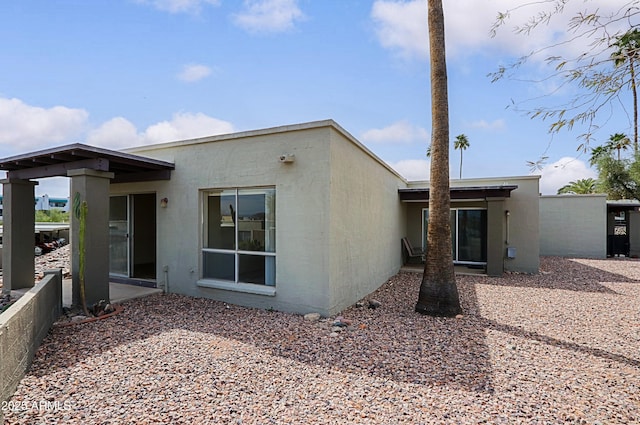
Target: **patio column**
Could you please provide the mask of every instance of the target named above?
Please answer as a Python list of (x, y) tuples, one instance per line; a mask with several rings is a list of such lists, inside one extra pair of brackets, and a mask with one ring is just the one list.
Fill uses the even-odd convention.
[(110, 301), (109, 286), (109, 188), (110, 180), (114, 177), (114, 173), (87, 169), (68, 170), (67, 174), (71, 179), (70, 208), (71, 224), (71, 236), (72, 256), (71, 260), (72, 272), (72, 305), (81, 306), (80, 289), (80, 221), (76, 214), (76, 199), (81, 204), (86, 201), (87, 211), (85, 223), (85, 253), (84, 257), (85, 283), (85, 293), (86, 303), (89, 308), (100, 300)]
[(38, 183), (34, 181), (9, 178), (3, 180), (3, 244), (2, 253), (3, 293), (18, 289), (34, 287), (35, 281), (35, 187)]
[(487, 202), (487, 275), (492, 276), (502, 276), (504, 271), (505, 241), (506, 236), (505, 231), (505, 221), (504, 198), (489, 198)]

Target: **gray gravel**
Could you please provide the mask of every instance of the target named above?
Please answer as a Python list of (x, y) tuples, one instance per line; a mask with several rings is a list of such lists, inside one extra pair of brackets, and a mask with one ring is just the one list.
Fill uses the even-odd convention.
[(623, 424), (640, 423), (640, 263), (636, 260), (569, 260), (543, 257), (541, 275), (508, 274), (501, 278), (459, 276), (458, 284), (465, 314), (462, 318), (446, 319), (419, 316), (413, 312), (421, 275), (401, 272), (368, 298), (382, 302), (380, 308), (354, 307), (345, 310), (334, 326), (335, 318), (307, 321), (301, 316), (231, 306), (218, 302), (175, 295), (159, 295), (124, 303), (124, 312), (111, 318), (87, 324), (54, 328), (37, 353), (30, 372), (20, 384), (5, 417), (9, 424), (63, 423), (68, 424), (173, 423), (294, 424), (395, 423), (497, 424)]

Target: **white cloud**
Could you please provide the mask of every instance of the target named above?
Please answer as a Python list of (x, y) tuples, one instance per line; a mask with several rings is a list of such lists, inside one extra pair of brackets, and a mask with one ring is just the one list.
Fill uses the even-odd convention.
[(406, 179), (410, 181), (415, 181), (428, 180), (430, 172), (430, 162), (426, 160), (420, 160), (413, 159), (409, 160), (402, 160), (388, 164)]
[(135, 126), (129, 121), (122, 117), (116, 117), (104, 123), (96, 129), (89, 132), (86, 140), (89, 145), (99, 146), (111, 149), (119, 149), (143, 144), (143, 137), (139, 135)]
[(54, 143), (69, 142), (80, 135), (85, 128), (89, 114), (84, 109), (74, 109), (61, 106), (57, 106), (50, 108), (45, 108), (28, 105), (16, 98), (9, 99), (0, 97), (0, 145), (4, 148), (34, 149)]
[(147, 4), (152, 6), (159, 10), (171, 13), (192, 13), (196, 14), (200, 12), (203, 5), (208, 5), (217, 6), (220, 4), (220, 0), (137, 0), (138, 3)]
[(378, 143), (401, 144), (409, 144), (415, 141), (429, 141), (429, 133), (424, 128), (413, 126), (408, 122), (403, 120), (392, 124), (384, 128), (378, 129), (371, 129), (362, 134), (360, 138), (363, 142)]
[(542, 168), (541, 172), (540, 191), (543, 195), (555, 195), (558, 189), (572, 181), (588, 178), (597, 178), (597, 173), (586, 165), (583, 161), (570, 157), (564, 157), (559, 160)]
[(484, 130), (493, 131), (502, 131), (506, 129), (506, 122), (502, 119), (498, 119), (491, 122), (485, 120), (481, 120), (475, 121), (471, 123), (471, 127)]
[(303, 20), (305, 17), (303, 13), (299, 8), (297, 4), (297, 0), (244, 0), (244, 11), (234, 15), (233, 20), (236, 25), (252, 33), (273, 33), (286, 31), (292, 29), (297, 21)]
[(139, 132), (131, 122), (122, 117), (116, 117), (106, 122), (96, 129), (90, 132), (87, 138), (87, 144), (113, 149), (119, 149), (136, 146), (203, 137), (220, 134), (227, 134), (235, 131), (231, 123), (211, 117), (201, 113), (175, 113), (171, 121), (164, 121), (151, 125), (144, 132)]
[[(607, 0), (590, 0), (586, 6), (584, 1), (575, 0), (566, 3), (564, 12), (553, 17), (547, 25), (543, 24), (528, 35), (513, 34), (516, 26), (525, 24), (529, 19), (541, 12), (552, 9), (557, 2), (532, 2), (528, 7), (518, 8), (512, 0), (457, 0), (443, 3), (445, 22), (447, 56), (451, 57), (465, 54), (469, 52), (476, 54), (486, 51), (497, 51), (512, 57), (520, 57), (542, 47), (554, 45), (573, 36), (567, 29), (568, 21), (579, 12), (597, 10), (603, 16), (616, 12), (620, 7), (620, 2)], [(425, 0), (375, 0), (371, 10), (371, 16), (380, 44), (407, 59), (428, 59), (428, 39), (427, 8)], [(591, 41), (586, 38), (559, 47), (553, 52), (573, 56), (577, 53), (591, 50), (587, 44)], [(495, 22), (499, 12), (504, 12), (511, 10), (509, 18), (493, 39), (490, 34), (490, 29)], [(542, 60), (550, 55), (543, 55)]]
[(226, 134), (234, 132), (234, 128), (231, 123), (211, 117), (201, 113), (175, 113), (171, 121), (164, 121), (148, 127), (144, 133), (144, 140), (148, 143), (156, 143), (186, 139), (196, 138), (219, 134)]
[(196, 82), (205, 78), (212, 74), (212, 69), (204, 65), (198, 64), (188, 64), (183, 67), (182, 71), (178, 75), (178, 79), (179, 79), (185, 82)]
[(385, 48), (396, 51), (401, 57), (408, 59), (416, 57), (422, 59), (427, 58), (429, 53), (429, 43), (427, 23), (427, 9), (426, 2), (422, 0), (416, 0), (408, 2), (378, 0), (372, 5), (371, 15), (380, 44)]

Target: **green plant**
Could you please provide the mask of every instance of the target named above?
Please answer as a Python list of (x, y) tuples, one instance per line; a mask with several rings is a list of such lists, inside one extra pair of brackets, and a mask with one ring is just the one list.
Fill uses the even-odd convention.
[(35, 222), (54, 222), (58, 223), (69, 222), (69, 213), (53, 209), (55, 210), (42, 211), (44, 210), (35, 210)]
[(79, 222), (79, 272), (80, 294), (81, 302), (83, 310), (86, 316), (90, 315), (86, 304), (85, 285), (85, 247), (86, 219), (88, 211), (87, 201), (81, 201), (80, 193), (76, 192), (74, 196), (73, 207), (75, 216)]

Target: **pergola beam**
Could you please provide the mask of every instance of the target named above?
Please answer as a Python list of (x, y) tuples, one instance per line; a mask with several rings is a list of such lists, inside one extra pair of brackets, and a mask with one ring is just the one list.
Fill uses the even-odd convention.
[(27, 180), (59, 176), (66, 175), (68, 171), (79, 169), (92, 169), (98, 171), (109, 171), (109, 160), (102, 158), (96, 158), (46, 165), (37, 167), (20, 169), (7, 172), (7, 177), (11, 178)]

